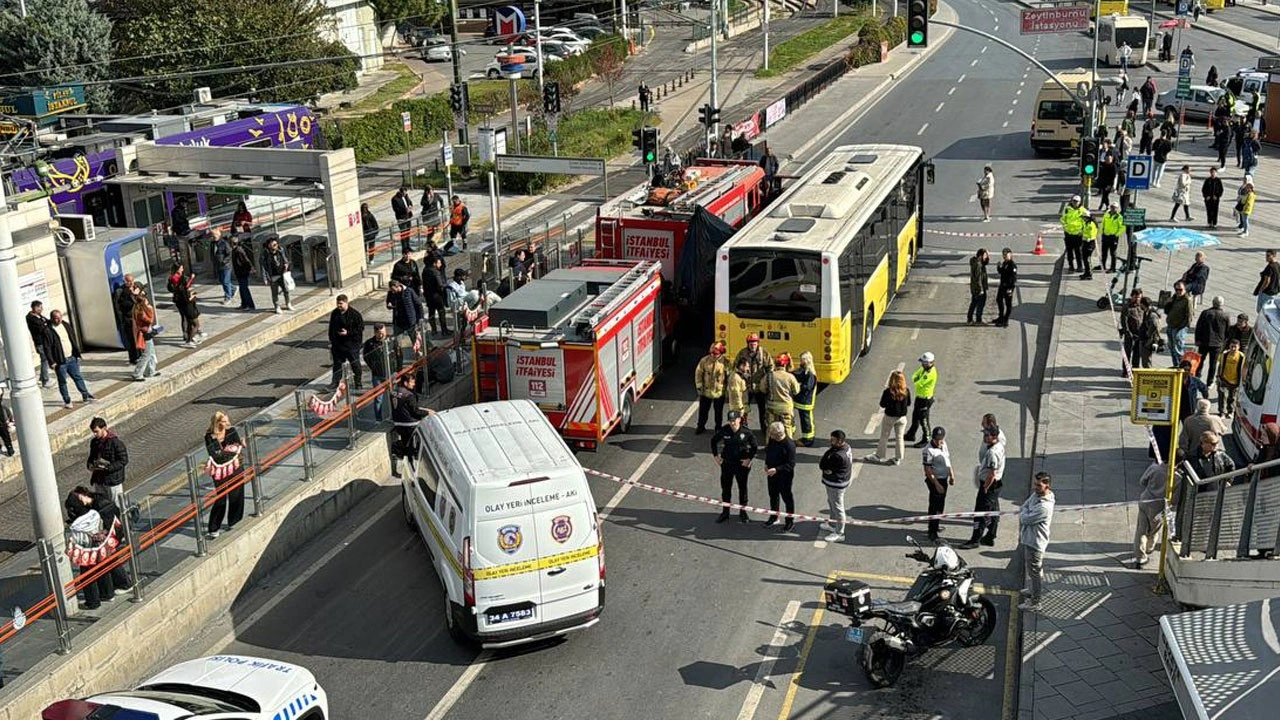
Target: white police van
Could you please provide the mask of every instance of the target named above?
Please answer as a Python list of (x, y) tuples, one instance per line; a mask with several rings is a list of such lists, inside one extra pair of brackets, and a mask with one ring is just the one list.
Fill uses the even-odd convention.
[(438, 412), (422, 420), (416, 430), (416, 453), (402, 477), (404, 513), (407, 523), (423, 537), (443, 587), (445, 624), (456, 640), (473, 640), (487, 648), (500, 648), (558, 636), (596, 625), (602, 612), (605, 594), (605, 560), (596, 507), (583, 470), (559, 434), (532, 401), (522, 400), (481, 403)]
[(195, 718), (226, 720), (326, 720), (329, 716), (326, 695), (310, 671), (297, 665), (267, 659), (234, 655), (219, 655), (180, 663), (148, 679), (132, 690), (104, 693), (82, 700), (63, 700), (42, 711), (42, 720), (87, 720), (91, 718), (110, 718), (114, 720), (181, 720)]

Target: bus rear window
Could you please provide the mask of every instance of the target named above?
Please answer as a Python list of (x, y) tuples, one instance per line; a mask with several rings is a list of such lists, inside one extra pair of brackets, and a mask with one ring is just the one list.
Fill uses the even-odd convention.
[(1046, 101), (1039, 103), (1037, 114), (1037, 120), (1058, 120), (1077, 125), (1083, 121), (1082, 115), (1077, 105), (1071, 101)]
[(729, 294), (730, 312), (741, 318), (811, 321), (819, 317), (821, 306), (822, 264), (817, 254), (775, 252), (752, 250), (731, 250), (729, 273)]

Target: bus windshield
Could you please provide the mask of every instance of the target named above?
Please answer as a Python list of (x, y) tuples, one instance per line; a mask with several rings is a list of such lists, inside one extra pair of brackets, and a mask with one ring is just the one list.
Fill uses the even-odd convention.
[(804, 321), (813, 321), (819, 317), (821, 309), (822, 264), (819, 256), (812, 253), (765, 251), (754, 249), (730, 250), (729, 273), (729, 308), (731, 313), (741, 318)]
[(1079, 124), (1083, 122), (1082, 112), (1075, 102), (1068, 100), (1063, 101), (1045, 100), (1039, 104), (1037, 120), (1060, 120), (1070, 124)]
[(1148, 27), (1142, 27), (1115, 28), (1115, 43), (1116, 47), (1120, 47), (1126, 43), (1132, 48), (1143, 48), (1147, 43)]

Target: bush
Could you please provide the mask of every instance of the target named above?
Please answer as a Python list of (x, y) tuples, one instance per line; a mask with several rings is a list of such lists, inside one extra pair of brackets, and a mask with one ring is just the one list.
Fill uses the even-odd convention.
[[(559, 150), (562, 156), (610, 158), (628, 150), (632, 141), (631, 130), (643, 125), (649, 117), (637, 110), (607, 109), (590, 109), (571, 114), (561, 119), (559, 130), (560, 141)], [(499, 183), (502, 190), (522, 194), (540, 194), (572, 181), (574, 176), (550, 174), (499, 173)], [(523, 153), (537, 155), (552, 155), (552, 146), (545, 126), (537, 125), (532, 137), (527, 139)], [(487, 182), (487, 175), (494, 170), (492, 164), (474, 166), (482, 184)]]

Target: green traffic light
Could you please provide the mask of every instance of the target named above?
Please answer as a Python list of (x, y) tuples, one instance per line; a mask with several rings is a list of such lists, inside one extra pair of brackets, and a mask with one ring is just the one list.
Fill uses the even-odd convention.
[(1084, 167), (1084, 171), (1086, 175), (1093, 175), (1095, 172), (1095, 167), (1090, 164)]
[(919, 31), (913, 31), (910, 36), (910, 42), (913, 44), (920, 44), (924, 42), (924, 36), (923, 32)]
[(656, 161), (656, 156), (654, 152), (651, 151), (645, 154), (645, 162), (652, 163)]

